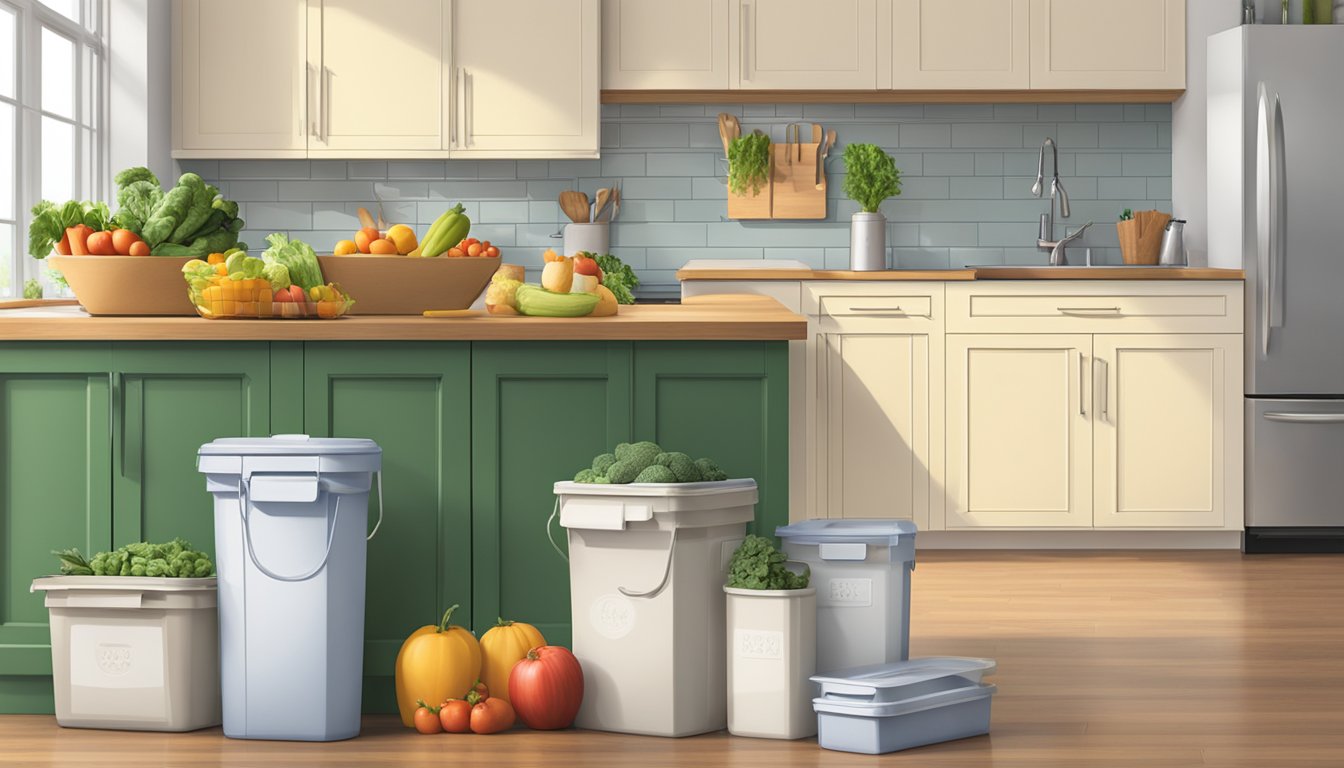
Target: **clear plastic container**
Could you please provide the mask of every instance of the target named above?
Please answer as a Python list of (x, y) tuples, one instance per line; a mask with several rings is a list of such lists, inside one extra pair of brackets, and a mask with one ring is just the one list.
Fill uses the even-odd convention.
[(745, 537), (746, 524), (753, 520), (758, 491), (754, 479), (702, 483), (597, 485), (562, 482), (554, 484), (560, 523), (568, 532), (574, 653), (584, 669), (585, 692), (575, 726), (588, 729), (661, 736), (684, 736), (725, 729), (727, 722), (726, 604), (723, 588), (731, 555)]
[(65, 727), (159, 731), (186, 731), (220, 725), (221, 713), (216, 579), (94, 576), (53, 576), (35, 579), (30, 591), (43, 591), (50, 618), (54, 697), (57, 722)]
[(812, 584), (817, 590), (818, 617), (817, 642), (817, 671), (823, 672), (908, 659), (911, 574), (915, 565), (915, 525), (907, 520), (821, 519), (800, 522), (775, 529), (789, 559), (806, 563), (812, 571)]

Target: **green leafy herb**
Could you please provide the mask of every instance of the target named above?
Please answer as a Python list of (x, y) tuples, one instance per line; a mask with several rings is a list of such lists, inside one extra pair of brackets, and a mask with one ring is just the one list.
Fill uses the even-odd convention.
[(36, 278), (25, 281), (23, 293), (23, 299), (34, 300), (43, 299), (43, 289), (40, 282)]
[(584, 255), (596, 260), (603, 275), (602, 284), (610, 290), (616, 298), (619, 304), (634, 304), (633, 290), (639, 286), (640, 282), (638, 277), (634, 271), (617, 257), (610, 254), (596, 254), (581, 251), (580, 255)]
[(1133, 213), (1131, 208), (1125, 208), (1120, 215), (1119, 218), (1120, 221), (1128, 221), (1133, 219)]
[(744, 195), (749, 188), (753, 196), (758, 195), (769, 179), (770, 157), (770, 141), (768, 136), (759, 132), (735, 138), (730, 142), (728, 150), (729, 171), (728, 176), (728, 185), (731, 192), (736, 195)]
[(895, 165), (894, 159), (875, 144), (848, 144), (843, 155), (846, 168), (844, 191), (848, 197), (858, 203), (864, 212), (876, 213), (882, 202), (890, 197), (900, 194), (901, 188), (900, 172)]
[(794, 573), (787, 568), (785, 555), (777, 550), (768, 538), (749, 534), (734, 553), (729, 565), (728, 586), (733, 588), (766, 590), (801, 589), (808, 587), (811, 571), (805, 566), (802, 574)]
[(64, 575), (87, 576), (134, 576), (196, 578), (214, 575), (214, 566), (207, 554), (194, 550), (189, 542), (179, 538), (163, 544), (140, 542), (127, 545), (110, 552), (100, 552), (87, 559), (75, 548), (51, 552), (61, 561), (60, 572)]
[(104, 230), (111, 217), (106, 204), (99, 202), (69, 201), (59, 206), (47, 200), (41, 200), (30, 210), (33, 218), (29, 226), (29, 254), (37, 259), (42, 259), (51, 254), (56, 245), (64, 237), (66, 228), (83, 223), (98, 231)]

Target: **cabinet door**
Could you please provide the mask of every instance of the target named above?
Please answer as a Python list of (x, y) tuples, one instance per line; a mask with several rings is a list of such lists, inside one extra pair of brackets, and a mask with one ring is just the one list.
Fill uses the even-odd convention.
[(714, 459), (731, 478), (755, 478), (759, 489), (755, 532), (772, 537), (775, 527), (789, 523), (789, 445), (788, 347), (786, 342), (640, 342), (635, 345), (634, 438), (640, 440), (654, 440), (668, 450)]
[(922, 530), (928, 527), (931, 507), (942, 508), (942, 493), (934, 486), (941, 473), (943, 447), (942, 398), (942, 345), (925, 333), (902, 330), (902, 320), (842, 320), (822, 318), (813, 345), (812, 380), (817, 383), (816, 421), (814, 444), (816, 515), (839, 518), (900, 518), (913, 520)]
[[(443, 149), (442, 128), (445, 122), (442, 110), (447, 5), (441, 0), (309, 0), (309, 66), (313, 74), (318, 135), (308, 144), (313, 156), (405, 151), (439, 151)], [(496, 34), (477, 32), (500, 46), (501, 40)]]
[(1030, 85), (1032, 89), (1181, 89), (1185, 87), (1185, 0), (1031, 0), (1032, 49)]
[(1094, 341), (1096, 388), (1094, 415), (1095, 465), (1095, 524), (1100, 527), (1241, 527), (1241, 481), (1242, 407), (1242, 344), (1239, 335), (1097, 335)]
[(1026, 89), (1029, 85), (1030, 46), (1029, 0), (893, 0), (892, 29), (892, 88), (897, 90), (912, 89)]
[[(110, 356), (109, 345), (64, 343), (57, 345), (18, 343), (0, 345), (0, 676), (50, 675), (51, 671), (49, 620), (42, 593), (29, 594), (32, 579), (57, 572), (58, 562), (49, 552), (75, 546), (87, 555), (111, 546), (111, 475)], [(0, 711), (51, 711), (50, 681), (33, 689), (19, 681), (11, 695), (0, 695)]]
[(734, 54), (729, 60), (735, 86), (744, 89), (874, 89), (877, 84), (877, 0), (734, 0), (735, 11), (730, 16), (730, 37)]
[(175, 0), (172, 42), (172, 66), (174, 155), (178, 157), (305, 157), (307, 146), (307, 27), (305, 19), (305, 0)]
[[(472, 579), (470, 501), (470, 356), (468, 343), (404, 342), (324, 342), (305, 345), (304, 406), (306, 432), (314, 436), (371, 438), (382, 448), (382, 476), (386, 513), (374, 539), (369, 542), (365, 618), (364, 712), (396, 712), (393, 679), (395, 656), (412, 629), (435, 621), (451, 604), (460, 604), (458, 624), (470, 615)], [(377, 513), (376, 496), (370, 496), (370, 530)]]
[(452, 89), (454, 93), (455, 119), (449, 128), (451, 152), (456, 157), (596, 157), (599, 145), (600, 27), (598, 0), (452, 0)]
[(1092, 450), (1090, 405), (1083, 400), (1088, 389), (1091, 337), (1087, 335), (948, 335), (947, 340), (947, 527), (1090, 527), (1092, 523)]
[(555, 343), (500, 342), (472, 344), (471, 533), (472, 623), (479, 634), (495, 624), (497, 617), (524, 620), (537, 626), (551, 644), (570, 645), (569, 568), (550, 540), (564, 551), (566, 535), (556, 522), (548, 532), (548, 517), (556, 504), (553, 482), (570, 479), (596, 456), (631, 438), (630, 367), (631, 353), (629, 343)]
[(729, 86), (729, 0), (681, 0), (673, 4), (662, 0), (602, 0), (602, 43), (603, 89), (655, 89), (726, 90)]
[(270, 432), (270, 380), (268, 343), (262, 342), (211, 342), (208, 348), (196, 343), (114, 343), (113, 443), (114, 543), (120, 545), (141, 540), (166, 541), (181, 536), (206, 553), (215, 553), (213, 497), (205, 491), (205, 478), (195, 469), (199, 446), (221, 437), (267, 436)]

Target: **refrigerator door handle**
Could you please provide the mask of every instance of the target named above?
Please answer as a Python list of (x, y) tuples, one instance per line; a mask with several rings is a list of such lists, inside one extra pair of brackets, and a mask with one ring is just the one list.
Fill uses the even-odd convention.
[(1283, 113), (1278, 93), (1274, 97), (1273, 151), (1270, 164), (1273, 170), (1274, 211), (1271, 233), (1274, 261), (1271, 267), (1273, 279), (1270, 289), (1273, 294), (1273, 302), (1269, 308), (1269, 327), (1283, 327), (1287, 298), (1285, 274), (1286, 262), (1288, 207), (1287, 194), (1286, 134)]
[(1260, 359), (1268, 358), (1270, 343), (1270, 326), (1269, 317), (1272, 276), (1270, 272), (1271, 214), (1272, 195), (1270, 185), (1271, 126), (1267, 91), (1263, 82), (1257, 88), (1258, 94), (1256, 153), (1256, 239), (1257, 275), (1255, 287), (1259, 294), (1257, 310), (1260, 334)]
[(1303, 423), (1344, 423), (1344, 413), (1310, 413), (1288, 412), (1267, 412), (1262, 415), (1266, 420), (1280, 422)]

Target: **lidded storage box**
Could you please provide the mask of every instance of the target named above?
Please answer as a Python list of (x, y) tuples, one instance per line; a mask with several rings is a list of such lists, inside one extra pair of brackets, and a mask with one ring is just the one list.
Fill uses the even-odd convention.
[(279, 435), (268, 438), (223, 438), (201, 446), (198, 465), (214, 498), (216, 563), (218, 572), (224, 734), (236, 738), (332, 741), (359, 735), (363, 660), (366, 557), (368, 498), (374, 473), (381, 470), (381, 450), (372, 440)]
[(745, 537), (745, 525), (753, 519), (759, 490), (752, 479), (698, 483), (601, 485), (560, 482), (554, 486), (561, 525), (568, 531), (574, 654), (584, 668), (584, 698), (575, 724), (579, 728), (661, 736), (687, 736), (726, 728), (726, 603), (723, 588), (731, 555)]
[(811, 584), (817, 589), (817, 670), (824, 674), (834, 670), (906, 660), (909, 652), (909, 619), (911, 576), (915, 563), (915, 524), (906, 520), (874, 519), (816, 519), (775, 529), (790, 560), (802, 561), (811, 568)]
[(818, 743), (826, 749), (873, 754), (883, 753), (988, 733), (990, 728), (990, 703), (997, 686), (981, 682), (983, 676), (994, 672), (997, 664), (988, 658), (930, 657), (840, 671), (811, 678), (822, 689), (813, 704), (818, 717)]

